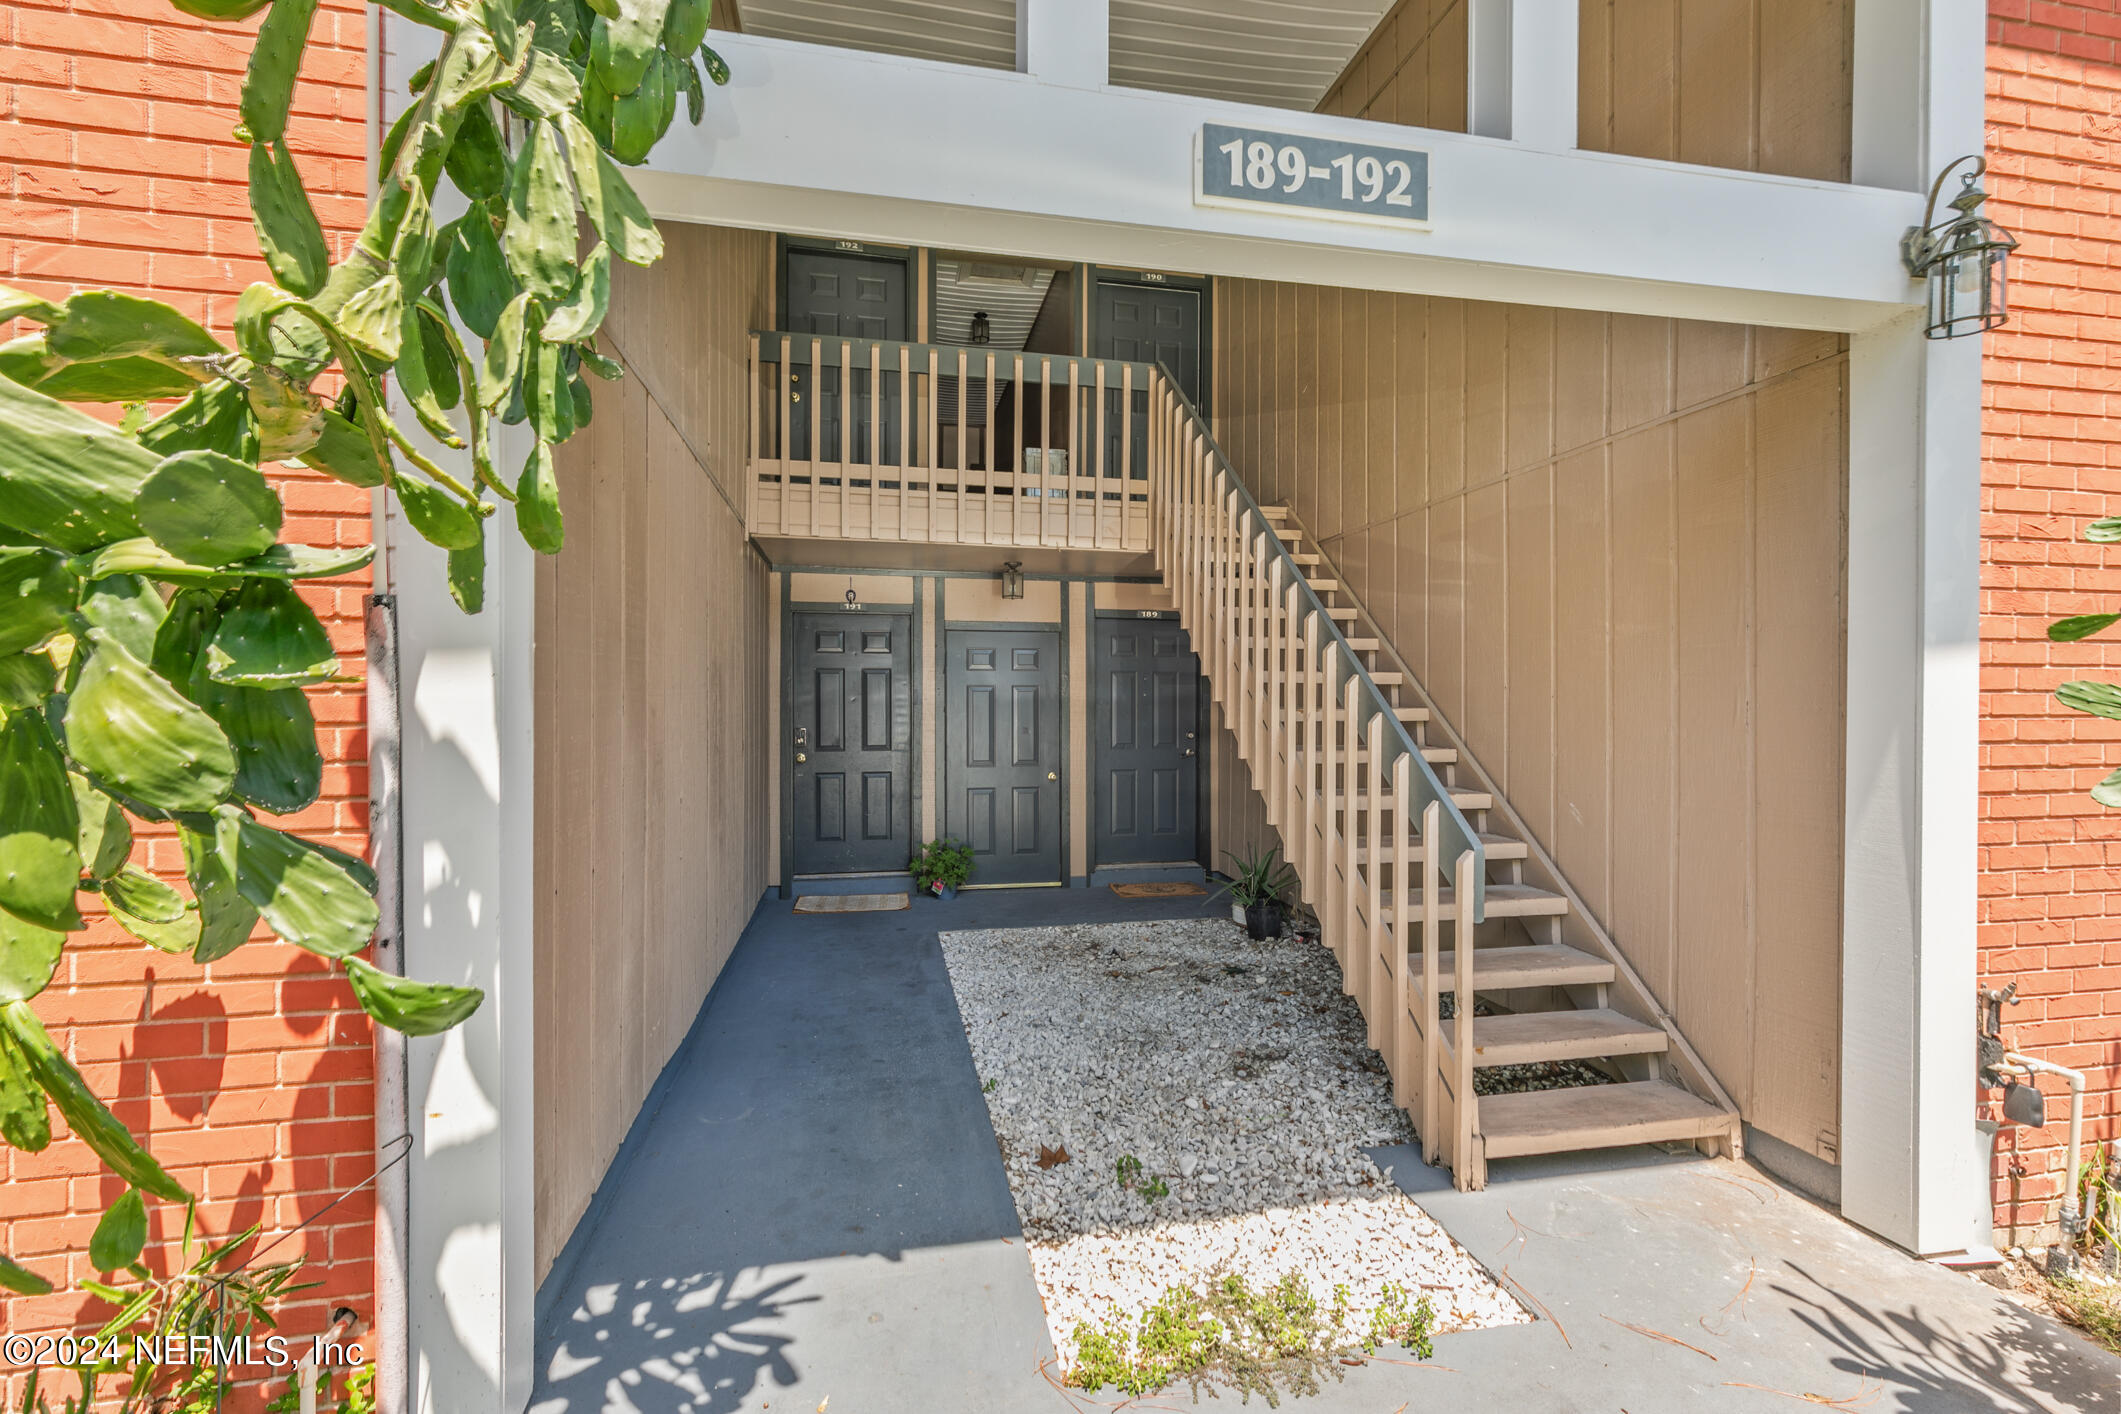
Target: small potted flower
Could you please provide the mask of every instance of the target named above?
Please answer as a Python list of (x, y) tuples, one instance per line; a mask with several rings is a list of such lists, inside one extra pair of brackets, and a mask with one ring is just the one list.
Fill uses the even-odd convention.
[(1226, 851), (1234, 867), (1230, 877), (1211, 898), (1227, 893), (1234, 904), (1233, 912), (1254, 941), (1281, 937), (1286, 917), (1285, 897), (1295, 875), (1291, 866), (1279, 859), (1278, 846), (1273, 846), (1263, 853), (1245, 859)]
[(955, 839), (946, 837), (928, 842), (908, 863), (917, 891), (942, 899), (952, 899), (969, 878), (973, 867), (973, 855), (969, 846)]

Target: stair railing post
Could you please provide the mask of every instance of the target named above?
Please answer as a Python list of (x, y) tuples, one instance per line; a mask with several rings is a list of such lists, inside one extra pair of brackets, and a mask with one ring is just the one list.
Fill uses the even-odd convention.
[(1406, 1111), (1419, 1084), (1409, 1040), (1409, 1009), (1416, 995), (1409, 976), (1409, 937), (1415, 925), (1417, 901), (1410, 865), (1409, 840), (1414, 830), (1408, 806), (1411, 759), (1404, 751), (1393, 763), (1393, 799), (1392, 854), (1395, 909), (1389, 942), (1392, 952), (1392, 1023), (1389, 1035), (1394, 1104)]
[(1476, 884), (1474, 852), (1468, 850), (1457, 855), (1455, 875), (1454, 979), (1457, 999), (1454, 1024), (1454, 1185), (1462, 1191), (1485, 1186), (1484, 1164), (1477, 1148), (1477, 1101), (1474, 1092), (1474, 998), (1472, 978), (1476, 925), (1473, 918)]
[(1336, 716), (1347, 804), (1330, 839), (1331, 850), (1325, 879), (1331, 885), (1336, 867), (1340, 874), (1337, 902), (1344, 955), (1349, 966), (1345, 980), (1348, 989), (1358, 997), (1360, 1009), (1368, 1013), (1370, 1000), (1364, 989), (1365, 967), (1355, 966), (1367, 941), (1365, 931), (1358, 926), (1357, 889), (1358, 879), (1354, 856), (1363, 807), (1357, 699), (1360, 688), (1353, 657), (1336, 643), (1336, 658), (1345, 657), (1350, 670), (1338, 696)]
[(1302, 632), (1299, 591), (1293, 575), (1283, 589), (1279, 608), (1288, 659), (1283, 684), (1285, 733), (1282, 777), (1283, 815), (1281, 826), (1284, 854), (1293, 868), (1301, 841), (1301, 830), (1307, 826), (1306, 803), (1309, 796), (1300, 790), (1299, 766), (1308, 749), (1304, 739), (1308, 720), (1300, 693), (1302, 674), (1300, 645)]
[(1297, 866), (1304, 899), (1315, 907), (1321, 902), (1315, 891), (1315, 848), (1320, 831), (1321, 792), (1316, 780), (1316, 763), (1320, 737), (1321, 704), (1317, 690), (1320, 673), (1320, 628), (1318, 615), (1311, 613), (1304, 616), (1304, 668), (1301, 693), (1300, 739), (1304, 746), (1302, 768), (1298, 773), (1305, 804)]
[(1363, 868), (1367, 889), (1364, 982), (1369, 1045), (1389, 1059), (1391, 1055), (1387, 1039), (1389, 996), (1380, 976), (1386, 931), (1382, 884), (1385, 860), (1382, 826), (1384, 810), (1384, 777), (1381, 764), (1384, 746), (1383, 717), (1373, 711), (1368, 721), (1367, 748), (1368, 806), (1364, 841), (1352, 842), (1348, 852), (1350, 881), (1353, 888), (1360, 849), (1367, 849), (1367, 864)]
[(1285, 562), (1277, 557), (1272, 565), (1262, 604), (1266, 686), (1261, 791), (1269, 824), (1278, 829), (1285, 824), (1283, 792), (1284, 771), (1278, 763), (1277, 753), (1285, 757), (1291, 750), (1284, 728), (1285, 638), (1281, 600), (1286, 574)]
[(1443, 1153), (1439, 1121), (1441, 1073), (1441, 1026), (1438, 963), (1441, 921), (1439, 882), (1441, 874), (1438, 845), (1441, 825), (1441, 802), (1431, 799), (1422, 814), (1421, 923), (1419, 938), (1421, 953), (1422, 1056), (1417, 1072), (1420, 1078), (1418, 1127), (1425, 1161), (1434, 1166)]

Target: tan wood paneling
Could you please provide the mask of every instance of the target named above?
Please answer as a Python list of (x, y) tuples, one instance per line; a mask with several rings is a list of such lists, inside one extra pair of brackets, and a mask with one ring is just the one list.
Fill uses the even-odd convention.
[(1579, 146), (1584, 149), (1837, 181), (1848, 180), (1854, 0), (1579, 0)]
[[(1217, 416), (1238, 471), (1263, 499), (1286, 501), (1310, 529), (1336, 494), (1341, 524), (1320, 544), (1469, 747), (1757, 1126), (1831, 1161), (1837, 1151), (1841, 735), (1846, 351), (1838, 337), (1397, 296), (1333, 302), (1267, 282), (1228, 282), (1218, 287), (1219, 330), (1290, 372), (1255, 382), (1219, 343), (1227, 378)], [(1341, 432), (1336, 456), (1301, 455), (1298, 378), (1305, 343), (1338, 337), (1342, 387), (1362, 376), (1364, 436)], [(1216, 734), (1214, 849), (1257, 847), (1266, 831), (1232, 738)]]
[(1317, 111), (1390, 123), (1452, 131), (1464, 131), (1466, 98), (1464, 74), (1467, 55), (1464, 0), (1400, 0), (1373, 29), (1368, 39), (1317, 104)]
[(535, 1265), (542, 1276), (580, 1216), (658, 1072), (676, 1049), (766, 884), (771, 853), (768, 751), (771, 635), (769, 579), (729, 496), (742, 463), (745, 333), (764, 317), (768, 237), (699, 227), (666, 227), (666, 261), (646, 273), (628, 268), (615, 279), (608, 344), (628, 365), (629, 377), (597, 388), (594, 421), (558, 454), (568, 548), (539, 562), (534, 680), (538, 715), (534, 1008), (540, 1055), (536, 1090)]

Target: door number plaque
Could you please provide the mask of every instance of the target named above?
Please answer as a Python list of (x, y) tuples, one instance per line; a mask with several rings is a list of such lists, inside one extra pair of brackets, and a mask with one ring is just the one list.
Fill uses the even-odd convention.
[(1195, 202), (1200, 205), (1250, 208), (1267, 207), (1293, 214), (1417, 227), (1428, 224), (1428, 153), (1419, 150), (1392, 148), (1207, 122), (1200, 131), (1195, 156)]

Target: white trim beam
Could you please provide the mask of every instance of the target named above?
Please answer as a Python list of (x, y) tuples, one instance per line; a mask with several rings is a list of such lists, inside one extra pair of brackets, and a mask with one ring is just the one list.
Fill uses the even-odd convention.
[(1017, 71), (1046, 83), (1086, 89), (1104, 88), (1110, 80), (1110, 23), (1109, 0), (1017, 0)]
[[(734, 73), (699, 128), (675, 124), (637, 181), (654, 212), (665, 218), (888, 242), (934, 244), (1007, 254), (1692, 318), (1850, 331), (1882, 325), (1907, 309), (1915, 293), (1898, 264), (1897, 242), (1921, 206), (1911, 193), (1574, 151), (1135, 90), (1078, 88), (1009, 73), (729, 34), (717, 40)], [(1407, 230), (1268, 212), (1198, 207), (1192, 201), (1195, 136), (1208, 119), (1386, 145), (1418, 144), (1430, 153), (1432, 226)]]

